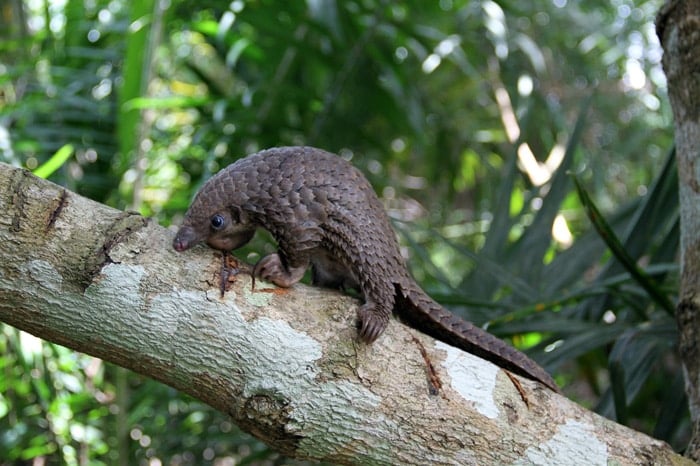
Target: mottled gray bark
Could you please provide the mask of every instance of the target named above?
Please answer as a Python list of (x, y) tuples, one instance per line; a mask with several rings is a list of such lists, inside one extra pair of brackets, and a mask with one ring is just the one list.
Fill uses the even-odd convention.
[(680, 297), (677, 309), (677, 319), (680, 332), (680, 353), (684, 367), (693, 431), (686, 455), (696, 461), (700, 461), (700, 264), (700, 0), (668, 1), (661, 10), (657, 18), (657, 33), (664, 49), (663, 66), (668, 82), (668, 92), (675, 122), (675, 142), (678, 162), (681, 224), (681, 282)]

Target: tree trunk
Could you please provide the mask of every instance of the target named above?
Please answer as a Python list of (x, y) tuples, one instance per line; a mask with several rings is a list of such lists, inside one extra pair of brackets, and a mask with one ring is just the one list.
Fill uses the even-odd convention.
[(231, 416), (237, 424), (288, 456), (353, 464), (683, 464), (686, 460), (675, 454), (668, 445), (596, 415), (536, 383), (507, 373), (490, 363), (422, 335), (394, 321), (378, 341), (370, 346), (357, 342), (354, 323), (357, 301), (338, 293), (300, 285), (284, 290), (257, 285), (252, 291), (249, 277), (240, 274), (222, 299), (218, 289), (220, 256), (204, 246), (178, 255), (171, 248), (172, 233), (139, 215), (118, 211), (78, 196), (22, 170), (0, 165), (0, 320), (37, 336), (101, 358), (156, 379), (196, 397)]
[(700, 165), (698, 165), (700, 152), (700, 1), (696, 0), (679, 1), (668, 1), (659, 13), (656, 24), (658, 36), (664, 49), (663, 66), (668, 82), (668, 92), (675, 123), (675, 141), (679, 173), (681, 241), (681, 286), (676, 315), (680, 333), (680, 353), (684, 366), (686, 378), (686, 391), (688, 396), (693, 429), (686, 455), (696, 461), (700, 461), (700, 348), (698, 344), (700, 340)]

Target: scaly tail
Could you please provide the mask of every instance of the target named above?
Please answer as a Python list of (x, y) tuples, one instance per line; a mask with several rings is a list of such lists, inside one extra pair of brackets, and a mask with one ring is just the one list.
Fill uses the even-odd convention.
[(409, 325), (441, 341), (457, 347), (515, 373), (543, 384), (557, 393), (562, 393), (552, 378), (544, 369), (524, 354), (493, 335), (449, 312), (431, 298), (412, 280), (408, 280), (405, 286), (397, 285), (396, 302), (396, 314)]

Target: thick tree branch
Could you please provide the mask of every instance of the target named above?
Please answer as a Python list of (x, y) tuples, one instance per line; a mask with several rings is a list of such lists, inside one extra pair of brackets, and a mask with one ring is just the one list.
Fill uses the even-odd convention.
[[(259, 288), (252, 292), (249, 278), (242, 275), (223, 299), (218, 292), (219, 259), (205, 246), (179, 255), (170, 248), (171, 233), (147, 219), (100, 205), (6, 165), (0, 165), (0, 320), (38, 336), (115, 363), (154, 378), (190, 394), (231, 415), (236, 423), (289, 456), (358, 464), (681, 464), (686, 460), (674, 454), (668, 445), (605, 419), (528, 380), (509, 376), (496, 366), (424, 336), (396, 322), (371, 347), (357, 342), (354, 324), (356, 301), (336, 293), (300, 285), (288, 290)], [(430, 380), (425, 357), (433, 364), (441, 386), (436, 394), (430, 394), (436, 382)]]

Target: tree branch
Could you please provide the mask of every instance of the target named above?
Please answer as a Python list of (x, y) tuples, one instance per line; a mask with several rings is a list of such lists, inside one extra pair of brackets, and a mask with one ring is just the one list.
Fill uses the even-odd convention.
[(666, 2), (659, 12), (656, 22), (656, 30), (664, 51), (662, 63), (668, 82), (668, 93), (674, 118), (674, 137), (678, 164), (679, 180), (681, 272), (681, 283), (676, 315), (679, 331), (679, 352), (683, 363), (691, 420), (693, 427), (686, 455), (696, 461), (700, 461), (700, 350), (698, 344), (700, 340), (700, 228), (700, 172), (698, 168), (700, 149), (700, 2), (671, 0)]
[[(531, 381), (507, 374), (490, 363), (433, 340), (394, 321), (375, 344), (368, 346), (357, 342), (354, 324), (357, 301), (338, 293), (300, 285), (288, 290), (258, 287), (252, 292), (249, 277), (241, 275), (222, 299), (218, 290), (219, 256), (203, 246), (179, 255), (171, 249), (171, 232), (138, 215), (117, 211), (79, 196), (21, 170), (0, 165), (0, 320), (37, 336), (104, 359), (156, 379), (200, 399), (231, 416), (235, 422), (286, 455), (352, 464), (449, 464), (558, 463), (681, 464), (686, 460), (674, 454), (668, 445), (602, 418)], [(441, 386), (435, 395), (430, 393), (438, 377)], [(426, 358), (436, 372), (431, 380)]]

